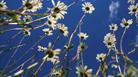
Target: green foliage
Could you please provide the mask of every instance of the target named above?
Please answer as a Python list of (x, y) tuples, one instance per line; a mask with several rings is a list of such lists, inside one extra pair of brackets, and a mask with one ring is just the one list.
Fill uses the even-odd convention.
[(129, 65), (127, 71), (127, 75), (126, 73), (127, 77), (138, 77), (138, 68), (137, 68), (134, 66), (133, 65)]

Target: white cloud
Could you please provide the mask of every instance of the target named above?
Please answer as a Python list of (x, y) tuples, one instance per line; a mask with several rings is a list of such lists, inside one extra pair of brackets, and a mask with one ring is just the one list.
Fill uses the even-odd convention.
[(120, 5), (119, 1), (115, 1), (117, 2), (112, 1), (110, 5), (109, 4), (110, 17), (109, 19), (112, 20), (114, 17), (115, 19), (118, 13), (118, 9)]

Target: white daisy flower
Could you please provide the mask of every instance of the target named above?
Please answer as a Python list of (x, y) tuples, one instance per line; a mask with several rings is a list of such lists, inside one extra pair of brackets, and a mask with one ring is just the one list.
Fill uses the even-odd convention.
[(102, 53), (98, 54), (97, 53), (96, 59), (100, 62), (104, 61), (106, 57), (106, 54)]
[(60, 19), (64, 19), (64, 15), (51, 13), (49, 16), (50, 17), (56, 20)]
[(118, 27), (117, 24), (112, 24), (110, 25), (109, 26), (110, 30), (115, 31), (117, 31)]
[(87, 66), (83, 66), (81, 65), (75, 68), (77, 69), (76, 73), (78, 76), (79, 77), (92, 77), (92, 69), (88, 69)]
[(53, 31), (48, 28), (44, 28), (43, 31), (46, 35), (50, 36), (54, 34), (52, 33)]
[(2, 0), (0, 3), (0, 9), (7, 9), (6, 2), (3, 1), (5, 0)]
[(134, 15), (137, 17), (138, 11), (138, 3), (135, 5), (130, 5), (128, 8), (130, 12), (129, 13), (129, 14)]
[(62, 69), (60, 68), (55, 68), (57, 69), (53, 69), (51, 73), (52, 76), (57, 77), (62, 77), (63, 73), (64, 73)]
[(59, 61), (59, 59), (58, 55), (59, 55), (61, 50), (59, 49), (52, 49), (51, 46), (52, 48), (51, 43), (49, 43), (48, 47), (45, 53), (45, 57), (44, 55), (43, 60), (51, 61), (53, 63), (58, 63)]
[(48, 49), (46, 52), (45, 57), (44, 55), (43, 60), (46, 60), (51, 62), (54, 63), (52, 64), (59, 63), (59, 59), (58, 55), (60, 54), (60, 51), (56, 49), (57, 50), (54, 50), (50, 49), (52, 50)]
[(125, 17), (122, 21), (121, 26), (126, 28), (130, 28), (129, 27), (133, 22), (133, 20), (132, 19), (126, 20)]
[(28, 22), (32, 21), (32, 17), (29, 15), (28, 15), (23, 18), (24, 22)]
[(24, 0), (22, 1), (24, 6), (24, 10), (30, 12), (36, 12), (37, 10), (42, 8), (42, 1), (40, 0)]
[(57, 19), (64, 19), (64, 15), (67, 14), (67, 8), (68, 8), (66, 4), (65, 6), (65, 3), (58, 1), (57, 3), (52, 9), (51, 14), (52, 12), (51, 16)]
[(88, 37), (87, 33), (80, 32), (79, 35), (78, 33), (79, 38), (83, 40), (84, 39), (85, 41)]
[(50, 28), (55, 29), (58, 27), (56, 25), (57, 21), (58, 20), (53, 19), (55, 18), (49, 17), (48, 18), (47, 24)]
[(46, 51), (48, 49), (45, 47), (41, 47), (43, 46), (38, 45), (38, 51), (41, 52), (42, 51)]
[(16, 72), (16, 74), (15, 72), (13, 76), (17, 76), (21, 75), (24, 71), (25, 70), (20, 70)]
[(94, 4), (92, 4), (89, 2), (84, 2), (86, 3), (82, 4), (83, 8), (82, 6), (82, 12), (83, 10), (86, 14), (87, 13), (91, 14), (95, 9), (93, 5)]
[(54, 59), (52, 58), (57, 58), (56, 54), (57, 55), (61, 53), (59, 52), (62, 50), (58, 49), (54, 49), (56, 50), (51, 49), (47, 49), (45, 56), (46, 55), (43, 59), (47, 59), (49, 61)]
[(115, 46), (116, 42), (116, 38), (114, 34), (109, 33), (104, 36), (104, 41), (103, 42), (107, 47), (108, 48), (110, 49)]
[(31, 34), (30, 30), (32, 29), (28, 28), (23, 28), (23, 33), (28, 36), (32, 35)]
[(64, 36), (68, 36), (69, 31), (68, 33), (68, 27), (67, 27), (63, 24), (57, 24), (57, 26), (61, 33), (63, 33)]

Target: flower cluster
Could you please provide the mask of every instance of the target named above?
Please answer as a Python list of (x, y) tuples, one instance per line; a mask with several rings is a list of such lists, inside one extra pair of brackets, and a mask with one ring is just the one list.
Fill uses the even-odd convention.
[[(13, 10), (10, 10), (6, 4), (6, 0), (1, 0), (0, 3), (0, 27), (4, 25), (12, 25), (16, 26), (11, 29), (6, 30), (2, 31), (0, 29), (0, 33), (2, 33), (10, 31), (19, 31), (18, 33), (13, 36), (10, 40), (18, 36), (18, 37), (22, 35), (22, 37), (18, 44), (14, 47), (9, 48), (7, 49), (3, 49), (3, 46), (0, 46), (0, 57), (4, 55), (10, 52), (5, 52), (7, 51), (14, 51), (9, 53), (13, 53), (13, 54), (9, 56), (10, 60), (6, 62), (5, 67), (1, 67), (0, 74), (1, 77), (27, 77), (38, 77), (42, 75), (39, 72), (43, 71), (43, 66), (48, 64), (49, 63), (51, 64), (50, 69), (46, 69), (49, 71), (47, 75), (43, 77), (65, 77), (69, 76), (70, 72), (75, 71), (75, 74), (79, 77), (98, 77), (102, 75), (104, 77), (137, 77), (138, 69), (132, 64), (135, 64), (128, 56), (130, 53), (135, 52), (137, 47), (135, 46), (133, 50), (127, 54), (124, 49), (123, 39), (124, 39), (127, 29), (131, 29), (131, 25), (135, 24), (134, 18), (135, 20), (136, 18), (136, 25), (138, 22), (137, 23), (138, 16), (138, 4), (136, 0), (129, 0), (127, 1), (129, 5), (127, 9), (129, 10), (128, 15), (134, 16), (135, 17), (130, 19), (124, 18), (118, 23), (111, 22), (109, 26), (109, 32), (107, 32), (104, 37), (103, 35), (103, 40), (102, 44), (105, 44), (105, 49), (109, 51), (107, 53), (103, 53), (103, 52), (97, 54), (96, 59), (98, 62), (99, 67), (95, 74), (93, 74), (93, 70), (88, 68), (84, 60), (84, 53), (86, 53), (88, 47), (87, 44), (87, 40), (89, 36), (89, 34), (85, 32), (83, 32), (84, 30), (83, 25), (85, 17), (89, 14), (91, 14), (96, 10), (93, 4), (89, 2), (85, 2), (81, 4), (81, 8), (80, 9), (82, 10), (83, 14), (80, 18), (80, 19), (76, 25), (70, 28), (66, 22), (62, 21), (69, 12), (68, 11), (72, 6), (78, 4), (77, 1), (74, 0), (71, 4), (67, 4), (63, 1), (49, 0), (52, 4), (53, 5), (49, 7), (44, 4), (46, 0), (22, 0), (22, 6), (17, 9)], [(37, 30), (39, 31), (40, 29), (39, 36), (40, 36), (38, 40), (34, 42), (32, 46), (27, 49), (24, 53), (20, 52), (21, 47), (24, 47), (29, 44), (24, 43), (26, 37), (31, 38), (31, 35), (36, 35)], [(18, 51), (19, 54), (23, 56), (19, 56), (15, 61), (14, 58)], [(113, 74), (107, 74), (110, 69), (114, 71)], [(123, 32), (118, 35), (117, 34), (119, 30), (123, 30)], [(45, 47), (45, 45), (41, 45), (41, 43), (47, 44), (48, 42), (48, 46)], [(44, 12), (44, 13), (39, 12), (40, 9), (43, 9)], [(24, 62), (20, 62), (20, 61), (25, 59), (25, 61)], [(73, 70), (75, 65), (76, 70)], [(29, 55), (29, 58), (25, 56)], [(11, 68), (15, 67), (16, 68), (12, 69)], [(120, 38), (117, 36), (121, 36)], [(75, 37), (76, 35), (77, 37), (76, 39)], [(120, 66), (125, 65), (122, 67)], [(43, 8), (45, 6), (44, 10)], [(30, 41), (33, 42), (33, 40)], [(71, 13), (73, 12), (72, 10)], [(73, 29), (71, 30), (68, 29)], [(9, 40), (8, 43), (10, 42)], [(111, 69), (110, 67), (111, 64)]]

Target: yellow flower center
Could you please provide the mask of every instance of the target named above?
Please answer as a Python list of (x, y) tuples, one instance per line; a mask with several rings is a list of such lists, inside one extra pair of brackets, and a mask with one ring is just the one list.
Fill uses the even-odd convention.
[(111, 46), (113, 44), (110, 42), (108, 42), (108, 45)]
[(132, 9), (133, 12), (136, 12), (137, 10), (137, 8)]
[(59, 13), (60, 11), (61, 10), (57, 7), (56, 8), (55, 7), (53, 11), (55, 12), (53, 13)]
[(55, 18), (58, 17), (54, 14), (50, 15)]
[(32, 9), (33, 7), (34, 6), (30, 3), (28, 1), (25, 5), (28, 9)]
[(123, 24), (126, 26), (130, 25), (126, 22), (126, 23)]
[(85, 8), (87, 12), (88, 11), (91, 9), (88, 7)]
[(53, 51), (51, 50), (47, 50), (46, 55), (48, 55), (48, 58), (52, 58), (54, 55)]
[(3, 4), (0, 3), (0, 7), (3, 7)]
[(48, 21), (48, 24), (51, 25), (53, 23), (50, 21)]
[(84, 72), (80, 72), (80, 77), (88, 77), (88, 75)]

